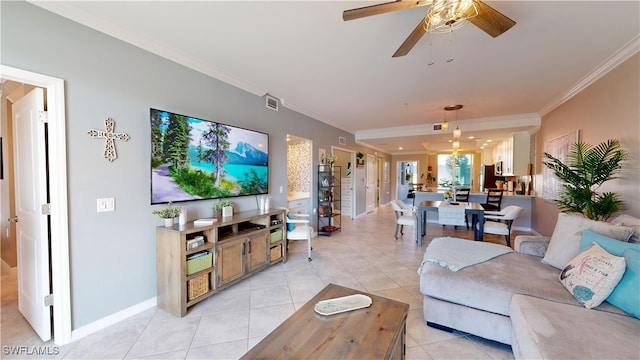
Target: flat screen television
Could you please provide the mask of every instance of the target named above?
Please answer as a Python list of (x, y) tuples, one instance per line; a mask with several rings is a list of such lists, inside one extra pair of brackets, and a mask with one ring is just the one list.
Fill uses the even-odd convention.
[(268, 193), (268, 148), (269, 134), (152, 108), (150, 112), (151, 132), (151, 204), (266, 194)]

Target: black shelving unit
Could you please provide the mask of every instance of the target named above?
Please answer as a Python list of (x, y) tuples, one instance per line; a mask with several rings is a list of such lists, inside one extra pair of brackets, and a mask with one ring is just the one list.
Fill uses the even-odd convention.
[(341, 208), (341, 167), (337, 166), (319, 165), (318, 170), (318, 192), (317, 233), (321, 235), (329, 236), (333, 233), (341, 230), (341, 216), (340, 212)]

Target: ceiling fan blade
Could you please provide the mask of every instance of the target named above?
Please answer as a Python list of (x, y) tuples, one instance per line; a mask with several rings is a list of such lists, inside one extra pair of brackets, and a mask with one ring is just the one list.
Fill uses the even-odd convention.
[(346, 21), (391, 12), (412, 8), (424, 6), (431, 4), (432, 0), (413, 0), (409, 1), (401, 0), (386, 3), (348, 10), (343, 11), (343, 20)]
[(516, 24), (516, 22), (481, 1), (477, 1), (476, 4), (478, 11), (478, 15), (467, 20), (494, 38), (500, 35), (508, 30)]
[(420, 22), (407, 38), (401, 45), (393, 55), (392, 57), (398, 57), (403, 56), (408, 54), (409, 52), (416, 44), (422, 37), (426, 32), (423, 25), (423, 19)]

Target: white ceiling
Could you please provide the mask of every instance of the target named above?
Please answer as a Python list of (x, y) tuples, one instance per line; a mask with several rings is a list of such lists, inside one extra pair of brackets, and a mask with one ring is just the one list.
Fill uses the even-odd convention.
[[(424, 16), (428, 6), (349, 21), (342, 21), (343, 10), (381, 3), (385, 1), (137, 1), (77, 1), (47, 2), (31, 1), (36, 5), (261, 96), (267, 93), (281, 99), (284, 106), (355, 134), (357, 140), (379, 150), (391, 153), (416, 153), (450, 148), (451, 130), (459, 124), (464, 138), (473, 134), (477, 140), (463, 140), (461, 149), (474, 149), (487, 139), (498, 140), (516, 130), (532, 130), (538, 128), (540, 117), (638, 50), (640, 46), (640, 1), (485, 1), (492, 7), (517, 22), (513, 28), (494, 39), (470, 23), (453, 34), (452, 53), (455, 61), (446, 63), (449, 53), (448, 36), (432, 36), (432, 54), (436, 63), (430, 67), (429, 36), (425, 36), (407, 56), (396, 58), (390, 57)], [(446, 115), (452, 126), (447, 134), (434, 132), (431, 125), (441, 122), (445, 115), (443, 106), (463, 103), (464, 109)]]

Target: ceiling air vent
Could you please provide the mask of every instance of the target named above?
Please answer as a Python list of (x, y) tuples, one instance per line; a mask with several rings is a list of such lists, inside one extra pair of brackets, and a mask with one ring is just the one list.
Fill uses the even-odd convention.
[(266, 107), (275, 111), (279, 111), (279, 103), (278, 99), (274, 97), (267, 94), (266, 97)]
[(443, 128), (442, 123), (435, 123), (437, 124), (433, 124), (433, 131), (443, 131)]

